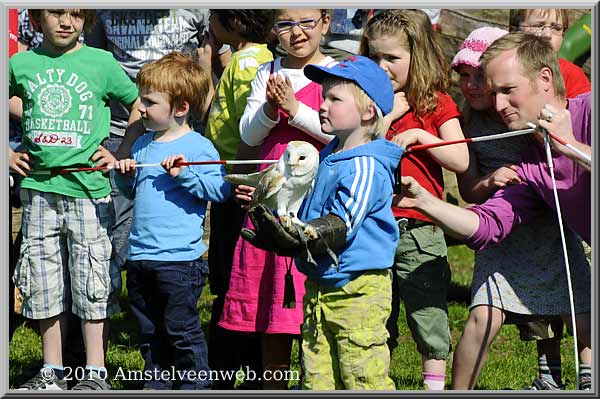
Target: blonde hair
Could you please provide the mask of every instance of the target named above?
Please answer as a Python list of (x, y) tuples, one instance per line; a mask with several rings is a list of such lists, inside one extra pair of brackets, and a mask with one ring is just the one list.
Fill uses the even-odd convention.
[(547, 16), (551, 13), (549, 12), (555, 11), (558, 19), (561, 23), (563, 27), (563, 34), (567, 31), (569, 26), (569, 22), (568, 13), (566, 9), (511, 9), (509, 12), (509, 32), (515, 32), (520, 30), (520, 26), (529, 16), (535, 12), (539, 12), (543, 18)]
[(79, 13), (84, 20), (84, 26), (83, 28), (84, 32), (90, 32), (96, 20), (96, 9), (29, 9), (28, 12), (31, 19), (32, 25), (35, 31), (42, 33), (40, 20), (42, 11), (52, 12), (67, 13), (71, 14)]
[(426, 114), (435, 111), (438, 102), (437, 91), (446, 92), (450, 86), (451, 80), (448, 64), (442, 49), (436, 39), (435, 33), (428, 16), (422, 10), (388, 10), (375, 15), (367, 22), (360, 43), (360, 54), (369, 57), (369, 41), (385, 36), (396, 36), (404, 43), (404, 47), (409, 51), (411, 56), (408, 76), (405, 89), (408, 102), (415, 111), (417, 116), (421, 117)]
[(353, 81), (336, 77), (326, 77), (321, 83), (322, 87), (330, 87), (336, 85), (346, 85), (353, 95), (358, 110), (361, 114), (368, 111), (369, 106), (373, 106), (376, 114), (374, 120), (370, 125), (371, 135), (373, 139), (377, 138), (386, 133), (383, 130), (384, 124), (382, 111), (371, 97), (359, 86)]
[(485, 70), (490, 61), (505, 52), (516, 49), (516, 58), (520, 63), (522, 71), (529, 79), (532, 85), (536, 76), (543, 68), (547, 67), (552, 71), (553, 77), (552, 83), (556, 96), (564, 99), (566, 96), (566, 91), (563, 78), (561, 72), (558, 57), (548, 41), (541, 37), (522, 32), (512, 32), (494, 41), (480, 57), (481, 68)]
[(210, 89), (210, 77), (206, 71), (195, 62), (191, 57), (180, 52), (172, 52), (153, 62), (145, 64), (137, 75), (136, 82), (140, 89), (162, 92), (169, 96), (170, 104), (172, 109), (180, 107), (186, 102), (190, 105), (190, 111), (199, 112), (205, 103)]

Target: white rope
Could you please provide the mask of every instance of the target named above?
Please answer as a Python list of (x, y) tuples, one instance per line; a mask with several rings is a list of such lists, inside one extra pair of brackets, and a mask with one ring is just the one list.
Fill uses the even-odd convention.
[[(270, 164), (277, 163), (279, 160), (228, 160), (223, 163), (227, 165), (244, 165), (265, 164)], [(154, 167), (161, 166), (161, 163), (141, 163), (135, 165), (135, 168)], [(114, 168), (113, 164), (106, 166), (109, 170)], [(199, 166), (197, 165), (189, 165), (192, 166)]]
[(572, 145), (567, 143), (565, 146), (573, 151), (579, 155), (584, 159), (591, 164), (592, 161), (590, 156)]
[[(278, 162), (278, 160), (226, 160), (221, 163), (217, 162), (211, 163), (210, 162), (206, 164), (215, 164), (238, 165), (243, 165), (266, 164), (273, 164)], [(162, 163), (141, 163), (135, 165), (134, 168), (155, 167), (160, 167)], [(41, 171), (37, 171), (29, 172), (30, 175), (52, 175), (53, 172), (49, 170), (43, 170)], [(103, 169), (110, 170), (114, 169), (114, 164), (109, 164)], [(188, 165), (191, 166), (200, 166), (198, 165)], [(64, 169), (70, 169), (69, 167)], [(77, 169), (76, 167), (72, 169)]]
[[(592, 161), (590, 156), (576, 147), (568, 143), (564, 142), (560, 144), (564, 145), (571, 150), (576, 153), (580, 156), (585, 160), (591, 164)], [(535, 124), (531, 122), (528, 122), (528, 126), (529, 126), (533, 129), (542, 129), (542, 128)]]
[(470, 142), (479, 142), (507, 138), (521, 135), (530, 134), (535, 132), (537, 126), (533, 125), (535, 126), (527, 129), (512, 131), (485, 136), (480, 136), (471, 138)]
[(572, 283), (570, 271), (570, 265), (567, 252), (566, 242), (558, 193), (554, 172), (554, 167), (551, 153), (550, 140), (548, 135), (545, 129), (541, 129), (544, 134), (544, 144), (546, 152), (547, 160), (551, 177), (554, 198), (561, 237), (565, 267), (567, 278), (569, 297), (572, 329), (574, 345), (574, 353), (576, 380), (576, 389), (579, 390), (579, 354), (577, 338), (577, 332), (574, 305)]

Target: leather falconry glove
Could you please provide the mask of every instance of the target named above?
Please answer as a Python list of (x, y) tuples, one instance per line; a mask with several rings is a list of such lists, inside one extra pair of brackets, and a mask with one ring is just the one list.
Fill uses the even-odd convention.
[(335, 253), (342, 249), (346, 243), (346, 226), (343, 220), (337, 216), (330, 214), (305, 222), (304, 226), (293, 223), (282, 223), (265, 205), (260, 204), (249, 211), (249, 216), (254, 226), (254, 230), (243, 228), (240, 234), (253, 245), (259, 248), (275, 252), (279, 255), (305, 258), (307, 262), (315, 264), (313, 256), (327, 254), (333, 258), (337, 265), (337, 257)]

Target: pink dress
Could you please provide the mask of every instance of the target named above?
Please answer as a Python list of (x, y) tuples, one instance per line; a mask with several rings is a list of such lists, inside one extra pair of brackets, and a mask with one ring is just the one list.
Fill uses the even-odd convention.
[[(262, 250), (255, 247), (240, 237), (235, 247), (230, 281), (219, 326), (223, 328), (236, 331), (278, 334), (300, 334), (300, 326), (303, 320), (303, 311), (302, 302), (305, 291), (304, 287), (305, 275), (299, 273), (293, 263), (291, 268), (296, 296), (296, 308), (283, 308), (285, 273), (293, 258), (279, 256), (272, 252)], [(280, 123), (273, 127), (261, 146), (259, 153), (260, 159), (279, 159), (284, 152), (288, 142), (294, 140), (300, 140), (312, 143), (319, 151), (324, 145), (299, 129), (288, 124), (288, 115), (279, 109)], [(322, 89), (319, 84), (311, 82), (294, 94), (297, 100), (318, 111), (322, 101)], [(246, 218), (244, 227), (253, 228), (250, 220)], [(259, 170), (265, 169), (268, 165), (260, 165)]]

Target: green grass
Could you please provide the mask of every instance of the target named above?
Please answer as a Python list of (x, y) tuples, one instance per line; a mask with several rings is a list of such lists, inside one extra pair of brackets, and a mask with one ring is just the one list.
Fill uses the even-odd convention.
[[(520, 341), (516, 327), (509, 325), (502, 328), (491, 349), (489, 357), (478, 381), (477, 389), (486, 390), (519, 389), (531, 383), (537, 372), (537, 359), (535, 343)], [(468, 315), (469, 287), (472, 275), (473, 252), (463, 246), (454, 246), (449, 249), (449, 260), (452, 270), (452, 284), (449, 296), (449, 317), (453, 346), (457, 343)], [(110, 375), (114, 376), (118, 368), (142, 370), (143, 361), (135, 346), (137, 335), (137, 327), (131, 315), (124, 311), (112, 317), (110, 341), (105, 363)], [(399, 346), (393, 351), (390, 374), (399, 390), (422, 390), (421, 361), (405, 321), (404, 310), (402, 306), (399, 322), (400, 333)], [(9, 378), (11, 388), (18, 386), (41, 360), (42, 355), (40, 338), (30, 324), (26, 324), (17, 329), (10, 345), (9, 359), (10, 363)], [(574, 389), (574, 366), (572, 345), (573, 339), (569, 336), (562, 341), (563, 374), (569, 381), (566, 389)], [(206, 286), (198, 304), (201, 321), (206, 330), (210, 314), (212, 298)], [(139, 389), (138, 385), (128, 381), (112, 380), (113, 389)], [(297, 344), (295, 343), (291, 369), (298, 370)], [(447, 364), (447, 384), (451, 381), (451, 358)], [(121, 297), (122, 309), (127, 309), (126, 291)], [(290, 387), (298, 382), (290, 381)]]

